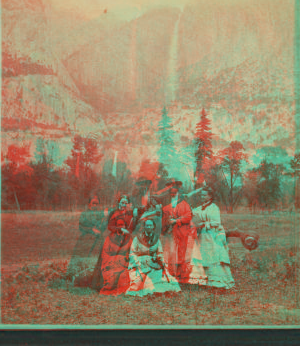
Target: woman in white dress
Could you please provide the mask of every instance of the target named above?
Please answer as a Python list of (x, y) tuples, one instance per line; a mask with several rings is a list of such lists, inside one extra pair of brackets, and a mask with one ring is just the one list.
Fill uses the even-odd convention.
[(140, 224), (141, 229), (138, 234), (134, 239), (132, 243), (129, 258), (129, 265), (128, 267), (130, 279), (130, 286), (125, 295), (142, 297), (148, 294), (171, 292), (180, 292), (181, 290), (177, 280), (169, 274), (164, 264), (162, 244), (159, 239), (159, 233), (155, 231), (155, 224), (153, 220), (146, 220)]
[(213, 203), (213, 192), (207, 185), (202, 189), (201, 196), (202, 204), (198, 207), (193, 209), (193, 222), (195, 226), (194, 240), (191, 253), (191, 270), (189, 283), (194, 284), (205, 285), (217, 288), (222, 288), (228, 290), (236, 286), (230, 270), (230, 261), (229, 257), (225, 231), (221, 224), (220, 211), (217, 205)]

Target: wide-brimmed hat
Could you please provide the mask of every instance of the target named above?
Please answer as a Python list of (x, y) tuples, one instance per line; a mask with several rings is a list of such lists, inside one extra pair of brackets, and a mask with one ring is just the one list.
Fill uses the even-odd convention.
[(244, 247), (250, 251), (255, 250), (259, 245), (259, 238), (260, 238), (259, 234), (253, 231), (248, 231), (250, 232), (245, 232), (241, 237), (242, 245), (243, 243)]
[(182, 188), (183, 183), (179, 180), (177, 180), (173, 178), (169, 179), (166, 183), (166, 186), (172, 187), (174, 188), (178, 188), (178, 190), (181, 186)]
[(150, 180), (144, 177), (140, 177), (136, 182), (135, 184), (138, 186), (147, 186), (152, 184), (152, 180)]

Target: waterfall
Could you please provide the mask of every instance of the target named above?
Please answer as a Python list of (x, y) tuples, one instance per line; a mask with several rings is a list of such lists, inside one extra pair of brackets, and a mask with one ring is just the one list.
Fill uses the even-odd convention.
[(136, 18), (133, 23), (131, 40), (130, 55), (130, 67), (129, 84), (130, 96), (133, 101), (137, 100), (136, 99), (136, 89), (137, 71), (137, 67), (136, 46), (136, 38), (137, 22), (137, 18)]
[(176, 100), (178, 87), (179, 83), (179, 78), (177, 70), (178, 66), (178, 37), (179, 23), (181, 18), (182, 12), (181, 12), (175, 24), (170, 46), (168, 70), (167, 82), (166, 95), (166, 103), (168, 104)]

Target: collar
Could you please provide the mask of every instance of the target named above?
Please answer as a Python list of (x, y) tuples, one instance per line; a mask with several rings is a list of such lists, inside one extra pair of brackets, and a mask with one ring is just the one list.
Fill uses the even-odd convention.
[(177, 192), (176, 196), (171, 199), (171, 203), (173, 208), (175, 208), (176, 207), (178, 203), (179, 197), (178, 193)]
[(141, 202), (143, 206), (147, 206), (149, 203), (150, 197), (150, 193), (148, 189), (145, 194), (142, 196), (141, 201)]
[(204, 204), (201, 205), (201, 209), (204, 210), (208, 207), (213, 203), (213, 201), (211, 198), (209, 201)]
[(151, 235), (153, 236), (147, 236), (145, 232), (143, 230), (138, 236), (139, 241), (144, 245), (148, 247), (150, 247), (156, 244), (159, 238), (159, 235), (155, 232)]
[[(173, 208), (176, 208), (178, 204), (179, 205), (183, 200), (184, 202), (184, 199), (182, 195), (178, 193), (177, 196), (178, 196), (177, 199), (177, 203), (175, 207), (173, 207), (172, 200), (173, 202), (173, 198), (171, 199), (171, 203), (170, 203)], [(174, 201), (175, 199), (177, 197), (174, 197)]]

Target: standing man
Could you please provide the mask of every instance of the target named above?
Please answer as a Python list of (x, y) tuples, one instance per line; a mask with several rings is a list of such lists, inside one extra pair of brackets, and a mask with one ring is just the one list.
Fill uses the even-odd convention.
[(134, 206), (138, 211), (138, 219), (147, 220), (152, 220), (156, 225), (155, 232), (159, 235), (161, 234), (162, 222), (162, 213), (161, 206), (156, 195), (154, 198), (150, 188), (152, 184), (152, 181), (142, 177), (136, 181), (137, 190), (133, 198), (133, 202)]
[(165, 206), (163, 209), (162, 234), (164, 235), (164, 243), (165, 260), (168, 266), (168, 269), (171, 275), (176, 276), (177, 280), (182, 283), (187, 282), (189, 277), (188, 268), (188, 262), (186, 259), (186, 255), (189, 233), (190, 235), (191, 229), (192, 211), (189, 205), (182, 197), (180, 193), (180, 189), (182, 186), (182, 182), (172, 179), (165, 185), (172, 188), (170, 190), (171, 203)]
[(139, 217), (140, 216), (146, 211), (151, 208), (156, 206), (156, 200), (152, 198), (150, 191), (150, 187), (152, 183), (152, 181), (148, 179), (142, 177), (137, 180), (136, 185), (137, 187), (136, 192), (133, 197), (133, 201), (134, 207), (138, 208)]

